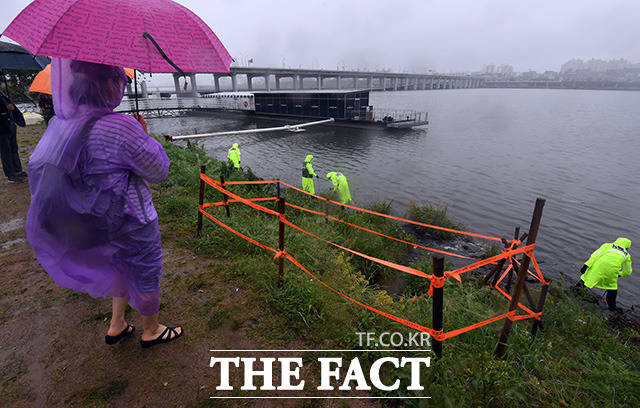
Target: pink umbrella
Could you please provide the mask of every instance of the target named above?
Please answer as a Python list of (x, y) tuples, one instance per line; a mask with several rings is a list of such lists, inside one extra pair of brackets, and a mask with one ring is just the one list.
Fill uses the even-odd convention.
[(16, 41), (34, 54), (119, 66), (125, 66), (149, 72), (228, 72), (232, 58), (212, 30), (190, 10), (170, 0), (35, 0), (18, 15), (2, 34)]

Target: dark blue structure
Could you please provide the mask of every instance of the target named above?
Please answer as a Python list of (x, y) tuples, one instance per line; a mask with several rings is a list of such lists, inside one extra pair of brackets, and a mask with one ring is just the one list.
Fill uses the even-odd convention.
[(276, 91), (272, 92), (260, 91), (254, 91), (255, 101), (255, 112), (259, 114), (277, 115), (310, 118), (326, 118), (364, 120), (366, 116), (369, 100), (369, 90), (360, 91), (322, 90), (295, 90), (293, 91)]

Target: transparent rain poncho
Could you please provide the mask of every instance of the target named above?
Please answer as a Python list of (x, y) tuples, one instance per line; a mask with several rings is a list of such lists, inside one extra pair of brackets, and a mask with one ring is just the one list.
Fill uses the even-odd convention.
[(147, 317), (158, 312), (162, 255), (157, 216), (148, 184), (163, 181), (167, 176), (170, 162), (160, 144), (145, 133), (141, 125), (134, 118), (112, 112), (123, 98), (126, 81), (124, 70), (119, 67), (53, 58), (51, 77), (55, 115), (31, 156), (28, 167), (31, 202), (26, 222), (27, 238), (41, 264), (56, 283), (64, 287), (84, 292), (96, 297), (112, 296), (129, 297), (129, 303)]

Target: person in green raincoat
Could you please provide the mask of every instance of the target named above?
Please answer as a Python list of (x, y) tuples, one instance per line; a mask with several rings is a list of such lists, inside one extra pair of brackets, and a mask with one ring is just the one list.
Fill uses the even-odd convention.
[(582, 269), (581, 281), (587, 287), (591, 288), (595, 287), (607, 290), (606, 300), (608, 305), (609, 310), (614, 311), (621, 312), (622, 310), (616, 306), (617, 288), (617, 281), (619, 276), (625, 277), (631, 275), (632, 271), (632, 264), (630, 255), (628, 251), (631, 245), (630, 239), (620, 237), (613, 243), (606, 243), (596, 250), (585, 263)]
[(315, 193), (313, 177), (319, 178), (314, 171), (311, 162), (312, 158), (313, 160), (313, 155), (307, 155), (303, 164), (302, 171), (302, 186), (303, 190), (308, 192), (312, 194), (316, 194)]
[(333, 183), (334, 187), (334, 191), (338, 191), (340, 203), (346, 204), (352, 201), (348, 184), (346, 177), (342, 173), (338, 172), (331, 172), (326, 175), (327, 179)]
[(228, 152), (228, 158), (231, 163), (236, 169), (240, 168), (241, 155), (240, 151), (238, 147), (238, 143), (234, 143)]

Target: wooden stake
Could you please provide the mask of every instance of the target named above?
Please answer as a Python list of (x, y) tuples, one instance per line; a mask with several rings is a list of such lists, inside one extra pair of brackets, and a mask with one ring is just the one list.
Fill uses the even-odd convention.
[[(204, 200), (204, 194), (205, 182), (199, 175), (200, 179), (199, 202), (198, 212), (197, 229), (196, 237), (199, 238), (201, 234), (202, 225), (203, 221), (203, 215), (200, 209), (202, 207)], [(206, 174), (206, 166), (202, 165), (200, 169), (200, 174)]]
[[(285, 247), (285, 224), (279, 219), (279, 251), (284, 251)], [(284, 263), (285, 259), (283, 255), (283, 257), (279, 258), (279, 264), (278, 269), (279, 275), (278, 286), (281, 287), (283, 286), (284, 272)], [(278, 200), (278, 211), (283, 217), (285, 213), (285, 198), (283, 197)]]
[[(433, 291), (433, 296), (432, 313), (433, 329), (436, 331), (443, 331), (443, 287), (438, 288), (434, 286)], [(437, 277), (444, 277), (444, 257), (440, 256), (433, 256), (433, 274)], [(442, 353), (442, 341), (433, 340), (433, 349), (437, 357), (441, 359)]]
[[(525, 252), (517, 277), (516, 284), (509, 309), (510, 312), (517, 309), (520, 297), (530, 263), (530, 258)], [(527, 245), (535, 243), (541, 219), (543, 208), (545, 203), (545, 199), (537, 198), (528, 234)], [(495, 353), (496, 357), (501, 358), (504, 354), (506, 349), (508, 337), (513, 325), (513, 321), (507, 318), (505, 321)]]
[[(225, 204), (226, 213), (227, 217), (230, 217), (230, 210), (228, 202), (228, 197), (226, 193), (222, 193), (223, 195), (223, 200)], [(222, 188), (225, 188), (225, 184), (224, 177), (223, 175), (220, 175), (220, 180)]]
[[(543, 285), (537, 307), (536, 306), (535, 312), (542, 312), (546, 298), (547, 294), (551, 284), (551, 280), (549, 280), (547, 285)], [(537, 333), (538, 327), (542, 328), (542, 321), (535, 319), (532, 326), (531, 333), (534, 339)]]

